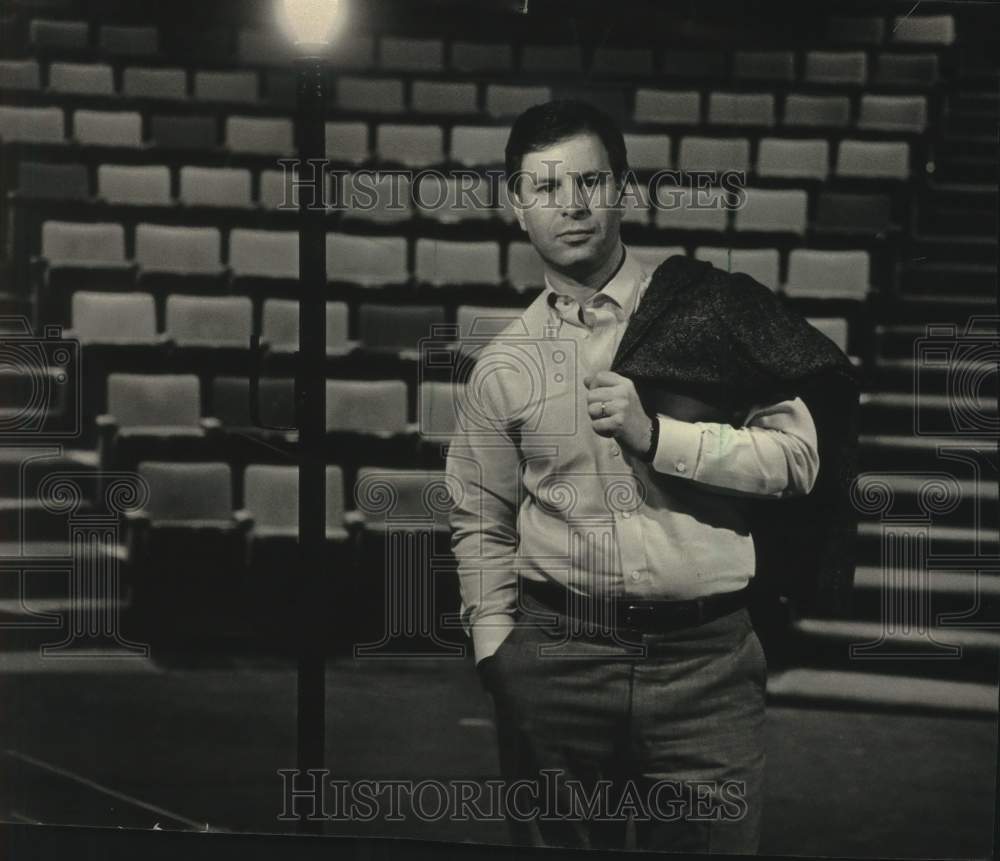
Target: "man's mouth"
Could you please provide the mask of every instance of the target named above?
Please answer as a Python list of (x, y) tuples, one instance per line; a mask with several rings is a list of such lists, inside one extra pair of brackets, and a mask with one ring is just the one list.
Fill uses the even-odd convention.
[(590, 237), (594, 234), (594, 230), (571, 230), (559, 234), (558, 238), (570, 241), (579, 241)]

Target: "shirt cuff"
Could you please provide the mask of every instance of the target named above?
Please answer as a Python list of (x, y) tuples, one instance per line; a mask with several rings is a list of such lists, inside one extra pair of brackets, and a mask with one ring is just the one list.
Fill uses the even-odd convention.
[(492, 614), (482, 618), (473, 624), (471, 631), (476, 664), (493, 654), (514, 628), (515, 623), (513, 616), (506, 614)]
[(700, 457), (702, 438), (702, 430), (698, 423), (688, 422), (661, 415), (657, 415), (660, 427), (657, 449), (652, 461), (652, 466), (657, 472), (691, 479), (695, 477)]

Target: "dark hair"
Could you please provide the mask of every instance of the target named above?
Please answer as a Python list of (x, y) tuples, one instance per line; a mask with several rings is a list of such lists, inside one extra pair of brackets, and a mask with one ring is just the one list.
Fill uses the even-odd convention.
[(577, 100), (556, 100), (530, 107), (516, 118), (511, 129), (505, 152), (505, 163), (508, 184), (521, 170), (524, 155), (540, 150), (573, 136), (584, 133), (593, 133), (600, 139), (607, 152), (612, 172), (620, 184), (628, 170), (627, 151), (622, 131), (611, 117), (590, 103)]

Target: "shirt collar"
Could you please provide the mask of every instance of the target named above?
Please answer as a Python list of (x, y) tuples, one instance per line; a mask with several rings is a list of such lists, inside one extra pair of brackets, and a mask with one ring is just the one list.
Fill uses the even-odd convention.
[[(624, 247), (624, 260), (616, 273), (608, 283), (583, 303), (583, 308), (589, 308), (602, 303), (612, 303), (621, 312), (618, 319), (623, 319), (634, 311), (634, 300), (643, 272), (640, 262)], [(569, 294), (556, 292), (546, 274), (546, 300), (549, 307), (555, 310), (557, 301), (569, 299), (570, 307), (576, 302)]]

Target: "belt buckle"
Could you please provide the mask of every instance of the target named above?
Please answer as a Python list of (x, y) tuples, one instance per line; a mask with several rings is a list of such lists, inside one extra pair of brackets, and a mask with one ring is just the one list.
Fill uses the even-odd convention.
[(654, 613), (654, 608), (647, 604), (645, 605), (637, 603), (627, 603), (624, 608), (623, 621), (625, 627), (640, 632), (646, 630), (646, 626), (641, 625), (641, 619), (651, 619)]

